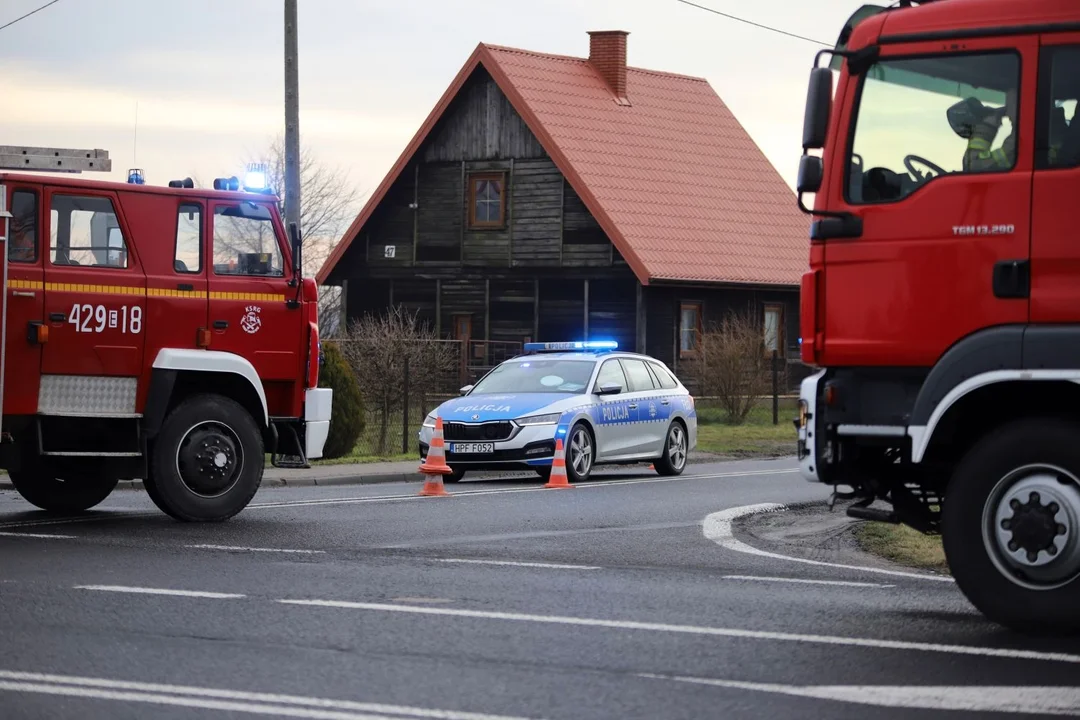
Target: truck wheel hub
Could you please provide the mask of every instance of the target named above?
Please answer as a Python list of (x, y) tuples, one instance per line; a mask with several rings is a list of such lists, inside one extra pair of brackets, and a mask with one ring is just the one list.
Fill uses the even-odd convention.
[(1080, 481), (1057, 467), (1020, 468), (1001, 480), (991, 494), (984, 513), (987, 523), (984, 539), (993, 562), (1006, 576), (1025, 587), (1050, 589), (1070, 581), (1080, 575)]
[(241, 454), (238, 440), (227, 427), (214, 423), (203, 423), (190, 430), (180, 444), (177, 454), (177, 467), (183, 483), (195, 494), (206, 497), (218, 496), (227, 491), (237, 480)]

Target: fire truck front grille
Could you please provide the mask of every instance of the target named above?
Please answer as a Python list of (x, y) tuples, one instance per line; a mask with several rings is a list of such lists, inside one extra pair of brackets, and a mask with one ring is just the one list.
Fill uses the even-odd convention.
[(507, 421), (496, 421), (486, 423), (470, 424), (455, 422), (447, 423), (444, 427), (444, 436), (446, 440), (463, 441), (499, 441), (508, 439), (513, 434), (513, 425)]

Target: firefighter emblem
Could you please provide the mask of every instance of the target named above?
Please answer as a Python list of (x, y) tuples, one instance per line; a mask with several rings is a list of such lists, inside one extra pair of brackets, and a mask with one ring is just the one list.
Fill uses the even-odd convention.
[(245, 308), (245, 313), (240, 322), (242, 328), (246, 333), (251, 334), (258, 332), (261, 327), (261, 308), (257, 306), (249, 306)]

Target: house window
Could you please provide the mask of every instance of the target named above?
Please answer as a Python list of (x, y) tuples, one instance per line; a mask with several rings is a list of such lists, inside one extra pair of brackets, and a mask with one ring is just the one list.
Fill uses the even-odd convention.
[(783, 306), (778, 304), (766, 304), (764, 310), (764, 328), (765, 350), (768, 355), (775, 351), (782, 356), (783, 353)]
[(501, 228), (505, 221), (505, 175), (501, 173), (482, 173), (469, 176), (469, 228)]
[(680, 338), (680, 356), (692, 355), (698, 350), (700, 335), (702, 330), (701, 323), (701, 303), (680, 303), (680, 312), (679, 334)]

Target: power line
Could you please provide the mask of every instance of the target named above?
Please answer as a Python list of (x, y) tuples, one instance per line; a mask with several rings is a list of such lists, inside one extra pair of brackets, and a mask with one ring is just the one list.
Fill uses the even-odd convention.
[(0, 27), (0, 31), (11, 26), (22, 20), (27, 18), (45, 9), (59, 1), (60, 0), (51, 0), (51, 1), (35, 9), (28, 13), (5, 24)]
[(778, 33), (790, 37), (813, 43), (825, 47), (832, 48), (833, 44), (824, 42), (811, 38), (792, 33), (773, 27), (748, 20), (732, 15), (686, 0), (678, 0), (676, 1), (690, 6), (716, 14), (732, 20), (750, 25), (762, 29)]

